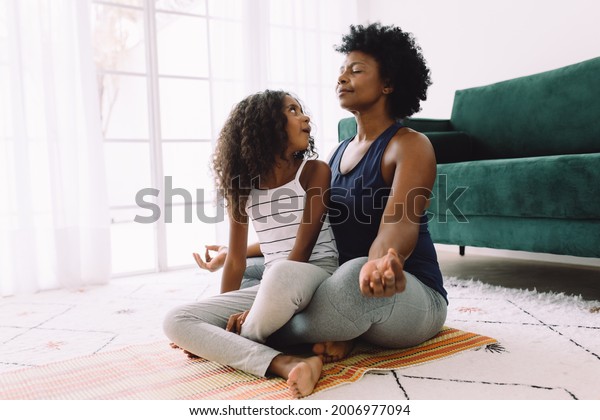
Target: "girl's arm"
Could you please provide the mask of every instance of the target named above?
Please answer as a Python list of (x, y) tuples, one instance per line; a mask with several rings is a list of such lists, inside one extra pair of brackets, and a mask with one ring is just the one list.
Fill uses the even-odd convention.
[(260, 248), (260, 244), (261, 243), (257, 242), (247, 246), (247, 257), (259, 257), (263, 256), (262, 252)]
[(247, 221), (241, 222), (236, 221), (230, 214), (230, 224), (229, 245), (224, 265), (224, 269), (221, 281), (221, 293), (225, 293), (231, 291), (240, 289), (241, 283), (246, 266), (247, 249), (248, 227)]
[(382, 173), (386, 180), (391, 179), (392, 189), (386, 205), (377, 236), (369, 250), (369, 260), (361, 270), (360, 283), (361, 291), (367, 296), (390, 296), (404, 290), (405, 280), (402, 270), (405, 261), (413, 251), (418, 239), (421, 218), (426, 208), (436, 175), (436, 163), (434, 151), (427, 137), (420, 133), (411, 131), (393, 139), (384, 154)]
[(306, 163), (300, 178), (300, 182), (306, 192), (306, 202), (302, 217), (302, 221), (299, 227), (294, 245), (288, 257), (289, 260), (304, 262), (308, 261), (312, 253), (315, 244), (318, 238), (328, 208), (329, 202), (331, 175), (331, 171), (327, 163), (319, 160), (311, 160)]
[[(224, 264), (228, 251), (228, 246), (220, 245), (205, 245), (205, 259), (203, 260), (199, 253), (193, 253), (193, 256), (198, 266), (203, 269), (213, 272), (222, 268)], [(262, 257), (262, 252), (260, 248), (259, 242), (248, 245), (247, 250), (247, 257)], [(212, 256), (210, 255), (210, 251), (216, 252), (216, 255)]]

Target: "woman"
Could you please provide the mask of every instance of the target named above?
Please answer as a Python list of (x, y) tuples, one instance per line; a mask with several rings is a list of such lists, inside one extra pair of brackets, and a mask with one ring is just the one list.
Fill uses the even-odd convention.
[[(240, 342), (236, 350), (240, 360), (221, 362), (262, 375), (270, 373), (286, 378), (293, 393), (298, 396), (310, 395), (319, 378), (323, 363), (347, 356), (353, 339), (359, 338), (383, 347), (400, 348), (416, 345), (436, 335), (443, 326), (446, 316), (447, 301), (434, 247), (428, 232), (425, 211), (436, 173), (436, 163), (433, 149), (427, 137), (401, 125), (398, 121), (417, 112), (430, 84), (429, 71), (413, 38), (396, 27), (374, 24), (367, 26), (352, 26), (337, 50), (346, 54), (338, 79), (337, 90), (340, 105), (355, 115), (358, 135), (340, 144), (330, 161), (332, 174), (329, 216), (340, 255), (340, 268), (320, 285), (307, 308), (295, 316), (269, 339), (271, 344), (317, 343), (312, 347), (317, 356), (305, 359), (280, 353), (267, 346)], [(243, 288), (238, 291), (209, 298), (210, 303), (197, 303), (171, 313), (165, 323), (167, 331), (181, 330), (177, 335), (167, 333), (176, 344), (186, 334), (193, 334), (193, 324), (201, 321), (201, 311), (211, 311), (210, 305), (225, 305), (224, 296), (238, 303), (239, 311), (231, 310), (233, 325), (242, 321), (236, 313), (246, 311), (252, 304), (253, 295)], [(182, 345), (185, 350), (195, 353), (194, 349)], [(219, 265), (213, 259), (211, 269)]]

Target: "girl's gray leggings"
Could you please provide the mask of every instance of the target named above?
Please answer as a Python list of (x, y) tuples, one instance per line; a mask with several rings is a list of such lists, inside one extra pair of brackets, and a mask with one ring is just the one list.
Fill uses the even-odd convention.
[[(362, 257), (347, 262), (340, 267), (318, 287), (306, 309), (297, 314), (269, 339), (267, 343), (278, 347), (306, 343), (314, 343), (326, 341), (343, 341), (360, 338), (374, 344), (389, 348), (403, 348), (417, 345), (438, 333), (445, 322), (447, 306), (443, 296), (426, 286), (410, 273), (405, 272), (407, 283), (405, 291), (388, 298), (374, 298), (362, 296), (358, 286), (358, 274), (367, 257)], [(256, 296), (259, 285), (251, 285), (257, 281), (246, 277), (241, 286), (249, 286), (236, 291), (208, 297), (197, 302), (178, 307), (168, 313), (164, 322), (165, 334), (178, 346), (198, 356), (260, 376), (265, 376), (272, 360), (281, 352), (267, 345), (256, 342), (224, 330), (230, 315), (250, 309)], [(261, 270), (258, 265), (248, 267), (247, 273), (254, 269), (257, 275)]]
[(296, 314), (305, 309), (310, 302), (314, 293), (321, 283), (333, 274), (338, 267), (338, 257), (328, 257), (310, 262), (291, 261), (286, 259), (276, 261), (265, 270), (251, 310), (245, 319), (241, 328), (241, 335), (256, 342), (265, 343), (268, 337), (283, 326)]

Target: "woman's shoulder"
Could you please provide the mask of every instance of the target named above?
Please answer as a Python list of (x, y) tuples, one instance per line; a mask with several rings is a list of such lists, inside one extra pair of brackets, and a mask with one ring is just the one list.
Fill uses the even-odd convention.
[(408, 128), (403, 128), (396, 133), (389, 143), (384, 153), (382, 165), (382, 176), (387, 183), (391, 185), (399, 169), (406, 173), (426, 173), (435, 174), (436, 170), (436, 162), (435, 153), (432, 145), (428, 138), (424, 134)]
[(412, 156), (416, 155), (423, 156), (434, 154), (434, 149), (428, 137), (422, 133), (407, 127), (403, 127), (393, 136), (386, 151), (386, 155), (390, 154), (397, 157), (407, 156), (407, 154)]

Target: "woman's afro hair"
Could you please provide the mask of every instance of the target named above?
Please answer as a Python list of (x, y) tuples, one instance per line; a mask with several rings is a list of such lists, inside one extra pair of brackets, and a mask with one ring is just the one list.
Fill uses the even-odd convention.
[(350, 25), (350, 33), (343, 36), (341, 45), (335, 46), (336, 51), (345, 54), (355, 51), (360, 51), (373, 57), (379, 64), (381, 78), (395, 89), (390, 95), (389, 110), (393, 118), (402, 119), (420, 111), (420, 102), (427, 99), (427, 88), (431, 85), (430, 72), (422, 55), (421, 49), (416, 43), (411, 33), (404, 32), (397, 26), (383, 26), (379, 23), (374, 23), (367, 26), (359, 25)]

